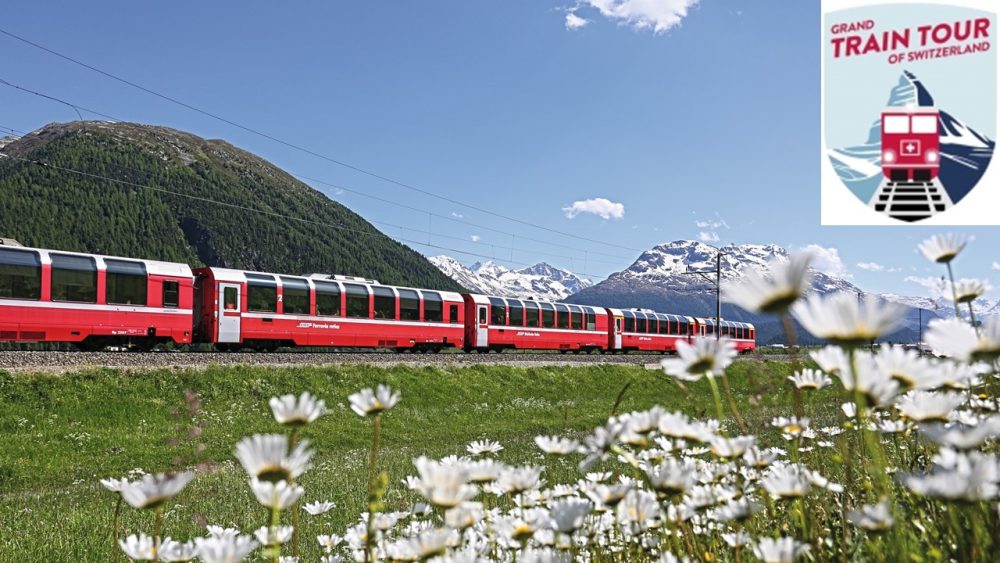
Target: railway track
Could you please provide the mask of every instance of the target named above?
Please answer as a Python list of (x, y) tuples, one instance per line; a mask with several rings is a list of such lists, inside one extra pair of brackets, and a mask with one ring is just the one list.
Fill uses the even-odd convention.
[[(403, 354), (387, 352), (346, 352), (324, 353), (298, 352), (256, 353), (172, 352), (79, 352), (3, 351), (0, 355), (0, 370), (23, 372), (39, 371), (48, 372), (63, 372), (92, 367), (131, 369), (192, 368), (223, 365), (281, 366), (371, 365), (388, 367), (398, 365), (457, 367), (486, 364), (526, 367), (588, 365), (606, 364), (656, 366), (664, 355), (634, 353), (621, 355), (537, 353), (471, 354), (446, 353), (442, 354)], [(745, 356), (744, 360), (760, 359), (777, 360), (787, 359), (784, 355)]]

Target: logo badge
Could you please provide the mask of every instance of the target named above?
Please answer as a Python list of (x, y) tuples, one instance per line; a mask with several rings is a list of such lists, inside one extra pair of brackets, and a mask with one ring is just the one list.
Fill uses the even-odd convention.
[(998, 70), (997, 43), (998, 3), (994, 0), (944, 0), (934, 4), (885, 0), (822, 0), (822, 156), (821, 160), (822, 224), (827, 225), (887, 225), (898, 224), (969, 225), (1000, 225), (1000, 172), (992, 163), (998, 124)]

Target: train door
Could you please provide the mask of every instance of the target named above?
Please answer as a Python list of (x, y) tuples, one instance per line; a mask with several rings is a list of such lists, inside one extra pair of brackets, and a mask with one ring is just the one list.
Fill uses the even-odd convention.
[(477, 335), (476, 346), (479, 348), (484, 348), (488, 347), (488, 313), (486, 305), (478, 305), (477, 326)]
[(220, 283), (218, 298), (218, 343), (240, 343), (241, 321), (241, 297), (241, 284)]
[(618, 350), (622, 350), (622, 331), (623, 321), (622, 317), (614, 317), (614, 345), (613, 349)]

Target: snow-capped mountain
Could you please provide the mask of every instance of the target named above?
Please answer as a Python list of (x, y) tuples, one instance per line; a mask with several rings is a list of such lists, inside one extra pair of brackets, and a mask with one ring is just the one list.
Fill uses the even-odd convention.
[[(953, 316), (955, 312), (952, 300), (948, 297), (941, 297), (937, 298), (904, 296), (895, 294), (883, 294), (879, 296), (887, 301), (899, 303), (915, 309), (922, 309), (935, 312), (939, 316), (945, 317)], [(973, 310), (978, 320), (993, 316), (1000, 315), (1000, 299), (984, 299), (980, 298), (973, 302)], [(959, 311), (963, 317), (967, 317), (968, 313), (967, 305), (962, 305)]]
[[(940, 108), (939, 127), (941, 155), (940, 180), (952, 201), (956, 203), (968, 194), (981, 178), (993, 156), (995, 142), (954, 117), (948, 112)], [(877, 118), (869, 129), (867, 141), (862, 145), (828, 150), (828, 156), (838, 174), (853, 192), (867, 202), (878, 188), (883, 178), (881, 163), (881, 120)], [(935, 101), (923, 83), (912, 73), (904, 71), (889, 97), (887, 107), (935, 107)]]
[(0, 149), (1, 149), (7, 145), (17, 140), (17, 137), (9, 136), (3, 136), (5, 137), (0, 137)]
[(447, 256), (429, 257), (429, 261), (462, 286), (473, 292), (504, 297), (531, 298), (542, 300), (558, 301), (593, 285), (591, 282), (569, 271), (557, 268), (543, 262), (520, 270), (509, 269), (492, 261), (474, 264), (470, 267), (466, 267), (456, 260)]

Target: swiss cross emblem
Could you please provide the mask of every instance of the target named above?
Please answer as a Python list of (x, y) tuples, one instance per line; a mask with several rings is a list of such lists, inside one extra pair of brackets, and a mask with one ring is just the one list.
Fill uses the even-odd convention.
[(900, 146), (900, 153), (905, 156), (916, 156), (920, 154), (920, 148), (921, 144), (919, 140), (902, 140)]

